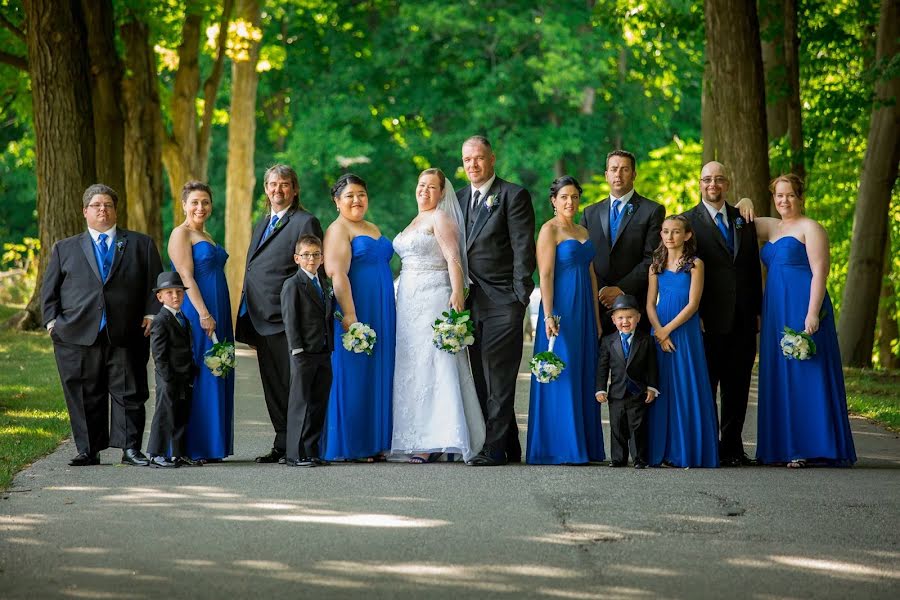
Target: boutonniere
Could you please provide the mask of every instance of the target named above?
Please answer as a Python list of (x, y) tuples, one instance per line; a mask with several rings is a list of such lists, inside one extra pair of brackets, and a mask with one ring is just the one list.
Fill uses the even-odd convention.
[(277, 231), (278, 230), (283, 226), (285, 221), (284, 217), (283, 217), (277, 221), (273, 229), (273, 231)]
[(635, 208), (633, 204), (630, 203), (626, 205), (625, 210), (625, 216), (629, 216), (633, 214), (635, 210)]
[(127, 239), (118, 239), (115, 244), (118, 252), (123, 252), (125, 248), (127, 243)]
[(744, 226), (745, 222), (743, 218), (741, 217), (737, 217), (734, 223), (736, 231), (737, 230), (739, 230)]
[(492, 194), (487, 197), (484, 204), (489, 213), (492, 212), (493, 208), (497, 203), (497, 194)]

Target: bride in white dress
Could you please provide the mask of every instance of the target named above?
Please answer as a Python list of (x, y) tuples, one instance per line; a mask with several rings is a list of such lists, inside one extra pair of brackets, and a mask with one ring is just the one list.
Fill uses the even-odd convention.
[(416, 192), (419, 213), (394, 240), (394, 247), (402, 262), (397, 291), (396, 357), (393, 390), (393, 415), (392, 454), (410, 455), (409, 463), (431, 462), (442, 453), (461, 453), (466, 461), (479, 452), (484, 444), (485, 426), (475, 388), (467, 350), (452, 355), (436, 348), (432, 342), (432, 323), (451, 306), (458, 311), (464, 310), (467, 274), (462, 216), (452, 185), (439, 169), (426, 169), (419, 177)]

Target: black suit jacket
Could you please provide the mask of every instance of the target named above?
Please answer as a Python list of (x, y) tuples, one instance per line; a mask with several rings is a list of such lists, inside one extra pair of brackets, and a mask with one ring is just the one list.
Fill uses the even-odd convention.
[(178, 322), (177, 318), (164, 306), (154, 318), (151, 328), (151, 351), (154, 359), (155, 371), (160, 378), (172, 386), (182, 386), (191, 383), (197, 371), (193, 358), (192, 336), (189, 322), (183, 328)]
[[(280, 220), (278, 226), (263, 243), (259, 243), (270, 220), (270, 213), (266, 214), (255, 227), (249, 247), (242, 294), (247, 302), (248, 314), (256, 333), (265, 336), (274, 335), (285, 331), (280, 303), (280, 294), (285, 280), (292, 276), (298, 270), (293, 258), (296, 242), (302, 234), (313, 234), (323, 240), (323, 231), (318, 219), (306, 210), (291, 207)], [(236, 332), (236, 340), (255, 345), (253, 332), (239, 326)]]
[[(496, 177), (486, 198), (493, 198), (493, 208), (489, 210), (482, 206), (466, 242), (469, 276), (494, 303), (509, 304), (516, 302), (527, 305), (535, 285), (532, 278), (536, 265), (534, 233), (535, 225), (535, 216), (530, 194), (524, 188)], [(471, 184), (457, 191), (457, 197), (466, 223), (468, 222), (472, 192)]]
[(705, 264), (705, 283), (699, 310), (706, 333), (725, 334), (734, 331), (757, 331), (757, 318), (761, 313), (762, 285), (758, 243), (754, 224), (747, 222), (738, 227), (739, 211), (730, 205), (726, 205), (729, 222), (734, 230), (735, 254), (730, 254), (721, 233), (702, 201), (697, 206), (685, 213), (693, 228), (697, 242), (698, 254)]
[(334, 325), (333, 310), (333, 302), (327, 287), (323, 286), (325, 297), (320, 296), (309, 277), (302, 270), (297, 269), (295, 274), (284, 282), (280, 297), (282, 313), (289, 350), (301, 349), (306, 353), (324, 353), (333, 351), (333, 329)]
[(86, 346), (93, 344), (97, 339), (102, 314), (105, 308), (107, 319), (106, 331), (111, 344), (117, 346), (147, 345), (141, 330), (143, 316), (156, 314), (161, 306), (152, 290), (162, 269), (159, 253), (152, 239), (142, 234), (117, 228), (112, 266), (106, 282), (102, 281), (93, 250), (93, 242), (88, 232), (61, 240), (54, 244), (44, 276), (41, 293), (44, 325), (55, 319), (53, 332), (62, 342)]
[(658, 388), (658, 376), (655, 345), (649, 335), (637, 329), (632, 337), (629, 356), (626, 362), (619, 332), (617, 331), (601, 339), (600, 354), (596, 379), (597, 391), (607, 390), (608, 398), (615, 399), (622, 399), (630, 395), (627, 390), (629, 382), (633, 383), (642, 393), (646, 393), (648, 387)]
[(581, 224), (587, 228), (596, 250), (593, 262), (593, 268), (598, 281), (598, 287), (617, 286), (625, 293), (637, 297), (642, 314), (646, 303), (649, 269), (653, 252), (660, 243), (660, 230), (665, 217), (665, 207), (640, 195), (636, 191), (624, 209), (615, 243), (611, 244), (609, 221), (610, 203), (609, 197), (598, 203), (587, 207), (583, 212)]

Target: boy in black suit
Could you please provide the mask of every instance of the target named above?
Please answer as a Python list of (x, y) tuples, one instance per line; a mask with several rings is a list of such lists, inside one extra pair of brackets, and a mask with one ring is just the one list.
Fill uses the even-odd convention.
[(297, 272), (284, 282), (280, 296), (282, 313), (290, 356), (290, 390), (288, 398), (285, 465), (300, 467), (324, 466), (325, 462), (319, 459), (319, 440), (322, 431), (332, 379), (331, 354), (333, 347), (333, 313), (332, 301), (319, 280), (318, 271), (323, 262), (322, 243), (316, 235), (303, 235), (297, 241), (293, 258), (298, 267)]
[(656, 351), (652, 340), (648, 334), (636, 328), (641, 317), (636, 297), (625, 294), (615, 298), (610, 311), (611, 319), (618, 332), (604, 337), (601, 342), (596, 395), (597, 401), (602, 403), (609, 400), (611, 439), (611, 467), (621, 467), (627, 465), (629, 437), (634, 441), (633, 463), (635, 468), (642, 469), (647, 466), (646, 451), (646, 431), (644, 420), (647, 405), (653, 401), (658, 394)]
[(189, 323), (180, 311), (186, 290), (178, 273), (166, 271), (160, 274), (154, 291), (163, 306), (154, 319), (151, 328), (151, 348), (155, 365), (156, 391), (156, 405), (148, 445), (151, 468), (174, 468), (184, 464), (197, 465), (202, 464), (186, 458), (184, 435), (190, 414), (193, 382), (197, 367), (193, 361), (192, 339)]

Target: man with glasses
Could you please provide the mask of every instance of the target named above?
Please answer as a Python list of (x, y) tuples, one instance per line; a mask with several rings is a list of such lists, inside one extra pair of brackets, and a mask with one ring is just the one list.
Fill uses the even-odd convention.
[(730, 183), (724, 165), (713, 160), (702, 168), (700, 179), (701, 202), (685, 214), (693, 228), (699, 255), (705, 265), (705, 283), (699, 309), (710, 381), (714, 397), (719, 388), (721, 406), (719, 455), (722, 466), (738, 466), (754, 464), (744, 451), (741, 438), (748, 401), (752, 369), (756, 354), (756, 337), (759, 330), (762, 296), (761, 273), (758, 244), (754, 224), (741, 218), (739, 211), (725, 202)]
[(145, 235), (117, 227), (117, 193), (105, 184), (93, 184), (83, 193), (83, 213), (87, 227), (86, 232), (56, 242), (52, 248), (42, 284), (43, 321), (53, 341), (56, 360), (78, 454), (69, 463), (73, 466), (99, 465), (99, 452), (111, 446), (123, 449), (121, 462), (126, 465), (145, 466), (150, 463), (140, 449), (145, 421), (145, 403), (149, 395), (147, 372), (150, 326), (161, 305), (152, 291), (161, 268), (160, 256), (153, 240)]
[(256, 349), (259, 367), (267, 409), (275, 431), (273, 446), (269, 452), (256, 458), (257, 463), (284, 463), (286, 450), (288, 400), (290, 387), (291, 357), (284, 325), (280, 296), (284, 282), (298, 271), (294, 260), (295, 244), (302, 235), (311, 234), (322, 240), (323, 231), (317, 218), (303, 208), (299, 200), (299, 182), (296, 172), (287, 165), (279, 164), (269, 168), (264, 175), (264, 187), (268, 202), (268, 209), (254, 229), (247, 255), (242, 297), (238, 312), (235, 336), (238, 341), (246, 343)]

